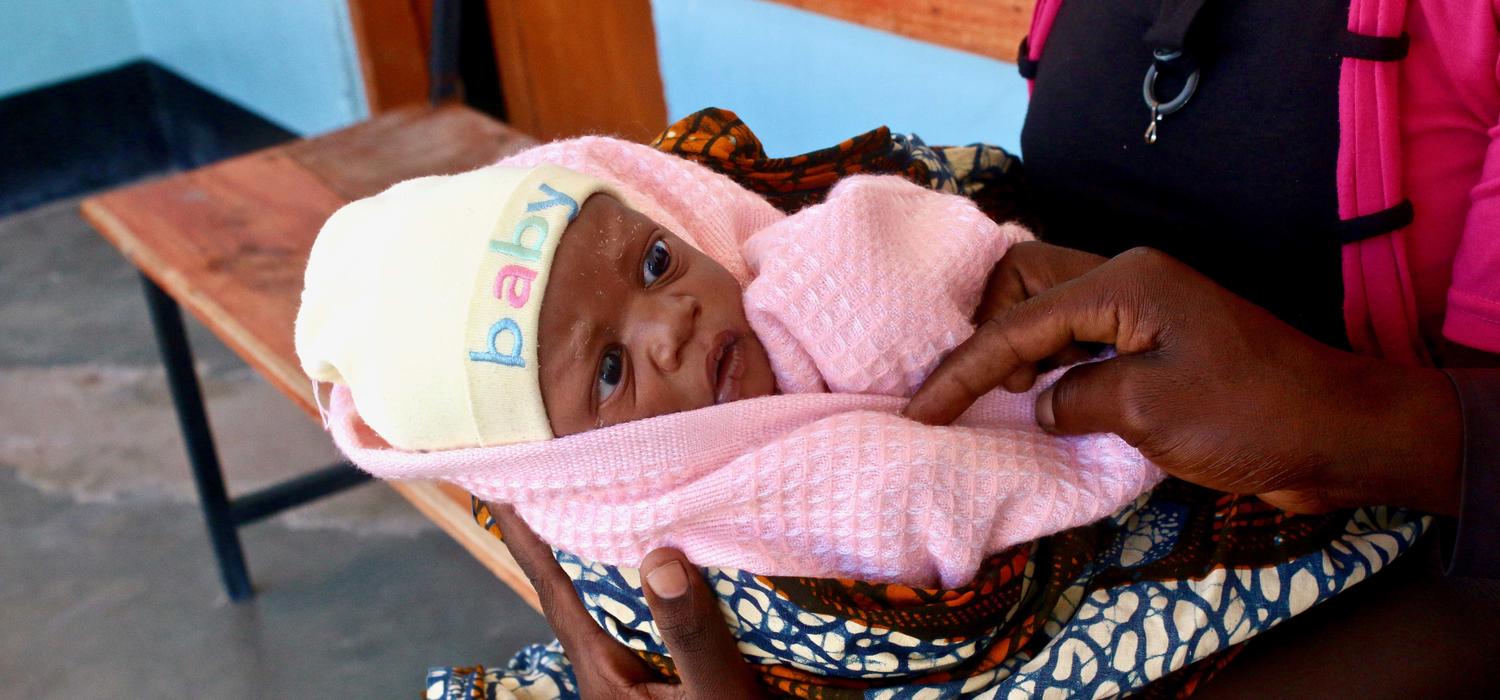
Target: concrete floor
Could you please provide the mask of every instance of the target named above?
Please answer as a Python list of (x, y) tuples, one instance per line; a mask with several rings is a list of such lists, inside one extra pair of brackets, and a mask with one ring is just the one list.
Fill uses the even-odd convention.
[[(63, 201), (0, 219), (0, 688), (0, 698), (71, 697), (231, 698), (414, 697), (428, 666), (502, 662), (524, 644), (551, 638), (544, 621), (413, 509), (382, 484), (364, 486), (241, 531), (258, 596), (250, 603), (230, 604), (222, 591), (195, 499), (133, 268), (76, 215), (76, 201)], [(326, 435), (193, 321), (190, 330), (231, 491), (240, 493), (334, 459)]]

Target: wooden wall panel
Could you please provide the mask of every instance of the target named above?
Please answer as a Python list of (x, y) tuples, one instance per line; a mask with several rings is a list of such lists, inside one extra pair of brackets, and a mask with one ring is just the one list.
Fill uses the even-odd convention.
[(1035, 0), (772, 0), (778, 3), (927, 42), (1014, 63), (1020, 41), (1028, 31)]
[(654, 137), (666, 124), (666, 111), (649, 0), (610, 0), (602, 3), (585, 0), (489, 0), (492, 29), (509, 122), (522, 131), (545, 140), (591, 133), (609, 134), (640, 141)]
[(428, 90), (427, 61), (432, 0), (347, 0), (358, 50), (367, 99), (372, 117), (401, 106), (426, 102)]

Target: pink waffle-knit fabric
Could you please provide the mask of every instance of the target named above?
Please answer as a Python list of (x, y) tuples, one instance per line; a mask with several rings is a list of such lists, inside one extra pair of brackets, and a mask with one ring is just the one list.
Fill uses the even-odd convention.
[(987, 554), (1105, 516), (1156, 484), (1162, 473), (1115, 436), (1053, 438), (1035, 426), (1034, 394), (990, 393), (950, 427), (923, 426), (898, 416), (905, 400), (947, 351), (973, 332), (969, 320), (989, 270), (1011, 243), (1030, 237), (1021, 227), (995, 225), (964, 198), (932, 192), (895, 177), (857, 176), (839, 183), (825, 202), (787, 217), (727, 178), (687, 161), (636, 144), (593, 137), (541, 146), (501, 162), (524, 166), (551, 162), (613, 183), (633, 205), (725, 265), (744, 285), (747, 316), (770, 357), (782, 394), (623, 424), (544, 442), (421, 453), (392, 450), (359, 421), (349, 391), (339, 386), (332, 395), (330, 427), (337, 442), (356, 464), (380, 478), (447, 480), (487, 500), (509, 502), (538, 534), (555, 547), (608, 564), (633, 568), (655, 546), (677, 546), (699, 565), (737, 568), (767, 575), (837, 577), (951, 587), (969, 581)]

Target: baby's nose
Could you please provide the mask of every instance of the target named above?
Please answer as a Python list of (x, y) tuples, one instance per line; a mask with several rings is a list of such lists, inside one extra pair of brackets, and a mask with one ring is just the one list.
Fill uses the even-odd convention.
[(675, 295), (662, 298), (654, 311), (650, 326), (648, 353), (653, 363), (662, 371), (673, 372), (680, 367), (682, 359), (682, 349), (693, 337), (697, 318), (701, 309), (696, 297), (686, 295)]

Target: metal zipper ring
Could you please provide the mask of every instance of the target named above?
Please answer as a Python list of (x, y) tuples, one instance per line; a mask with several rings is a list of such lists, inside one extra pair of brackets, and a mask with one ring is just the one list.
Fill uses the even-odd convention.
[(1180, 110), (1194, 94), (1200, 79), (1199, 70), (1195, 68), (1188, 76), (1184, 85), (1177, 95), (1170, 100), (1165, 102), (1158, 100), (1155, 94), (1155, 84), (1158, 76), (1157, 61), (1173, 61), (1182, 55), (1180, 51), (1164, 51), (1159, 49), (1152, 53), (1155, 59), (1147, 70), (1143, 84), (1143, 99), (1156, 115), (1165, 116)]

